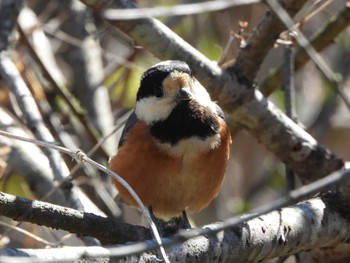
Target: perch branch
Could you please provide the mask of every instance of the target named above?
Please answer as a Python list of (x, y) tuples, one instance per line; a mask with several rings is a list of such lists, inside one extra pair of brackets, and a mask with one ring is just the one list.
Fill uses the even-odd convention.
[(32, 139), (14, 135), (8, 133), (0, 130), (0, 135), (8, 137), (14, 139), (36, 144), (36, 145), (47, 148), (59, 151), (69, 155), (73, 158), (79, 161), (88, 163), (98, 169), (113, 177), (114, 178), (125, 187), (137, 203), (139, 206), (143, 214), (147, 220), (150, 226), (153, 236), (159, 245), (162, 256), (166, 263), (168, 262), (166, 254), (165, 254), (161, 239), (155, 223), (153, 222), (149, 212), (140, 199), (136, 193), (125, 180), (115, 173), (104, 166), (94, 161), (86, 156), (83, 152), (79, 151), (73, 151), (68, 149), (64, 147), (59, 146), (52, 143)]
[[(134, 240), (136, 235), (139, 239), (146, 239), (150, 237), (148, 230), (144, 228), (135, 226), (135, 230), (129, 229), (130, 225), (126, 224), (120, 223), (112, 219), (104, 218), (93, 214), (80, 212), (75, 210), (54, 205), (38, 201), (32, 201), (2, 193), (0, 195), (0, 214), (18, 220), (32, 222), (38, 224), (70, 231), (82, 235), (94, 236), (102, 240), (112, 242), (119, 242), (127, 240)], [(181, 231), (176, 235), (168, 239), (163, 239), (163, 244), (167, 246), (172, 246), (200, 236), (205, 239), (211, 239), (214, 234), (224, 230), (226, 236), (231, 230), (236, 236), (239, 232), (235, 227), (243, 225), (252, 220), (265, 221), (260, 218), (268, 215), (268, 213), (274, 210), (278, 214), (281, 208), (289, 204), (302, 200), (309, 196), (328, 189), (349, 179), (350, 169), (348, 168), (332, 174), (315, 182), (292, 191), (287, 195), (281, 198), (255, 210), (250, 214), (239, 217), (231, 218), (221, 223), (217, 223), (200, 229), (195, 229), (187, 231)], [(326, 207), (330, 202), (329, 210), (338, 212), (333, 215), (347, 222), (347, 206), (338, 194), (327, 194), (320, 198), (316, 198), (317, 205), (320, 200), (326, 204), (319, 204)], [(159, 248), (159, 243), (153, 241), (139, 244), (129, 245), (122, 250), (125, 257), (125, 251), (132, 254), (137, 254), (149, 250), (153, 250)], [(317, 214), (309, 220), (314, 221), (324, 219)], [(304, 225), (301, 220), (294, 220), (294, 217), (288, 216), (286, 220), (293, 217), (293, 223)], [(320, 229), (316, 231), (329, 231), (324, 229), (324, 224), (317, 225)], [(125, 232), (118, 234), (112, 230), (115, 225), (117, 231), (128, 230)], [(120, 255), (121, 251), (117, 249), (113, 255)], [(326, 209), (317, 206), (317, 210), (322, 212)], [(337, 222), (335, 227), (343, 227), (342, 223)], [(128, 237), (128, 232), (136, 234)], [(309, 200), (304, 203), (306, 204), (313, 202)], [(270, 224), (272, 219), (265, 220)], [(303, 211), (307, 216), (311, 213)], [(284, 241), (285, 236), (281, 236), (283, 243)], [(300, 210), (300, 204), (295, 206)], [(304, 233), (296, 232), (302, 236)], [(239, 241), (246, 244), (243, 239)], [(297, 241), (302, 237), (298, 236)], [(342, 228), (345, 234), (345, 228)], [(315, 236), (319, 237), (320, 233)], [(276, 224), (272, 224), (274, 228)], [(107, 230), (103, 228), (107, 226)], [(276, 240), (275, 236), (272, 240)]]
[[(260, 142), (289, 166), (292, 170), (298, 174), (305, 183), (315, 180), (343, 167), (343, 161), (327, 149), (317, 143), (313, 137), (292, 121), (261, 94), (254, 86), (254, 80), (242, 74), (241, 70), (227, 72), (218, 67), (216, 63), (209, 60), (202, 54), (187, 43), (158, 20), (150, 18), (128, 21), (109, 21), (115, 26), (133, 38), (138, 44), (142, 45), (156, 56), (162, 59), (177, 59), (185, 61), (189, 64), (195, 75), (211, 94), (213, 99), (218, 100), (220, 105), (234, 120), (242, 125)], [(264, 28), (265, 33), (270, 36), (269, 43), (273, 44), (271, 36), (277, 38), (280, 32), (285, 28), (282, 24), (276, 27), (269, 22), (271, 14), (264, 16), (257, 29)], [(286, 1), (282, 1), (294, 14), (300, 8), (303, 1)], [(94, 9), (98, 6), (97, 12), (103, 9), (102, 1), (97, 1), (92, 2), (81, 0), (87, 5)], [(119, 8), (129, 8), (133, 5), (128, 1), (115, 1)], [(267, 27), (264, 23), (270, 24), (270, 32)], [(244, 60), (249, 60), (248, 53)], [(251, 72), (248, 76), (256, 75)], [(255, 62), (259, 64), (259, 59)]]
[[(299, 252), (317, 247), (324, 247), (336, 245), (347, 240), (350, 226), (346, 211), (336, 209), (334, 205), (340, 201), (336, 194), (326, 194), (321, 197), (308, 200), (293, 206), (279, 209), (263, 215), (256, 213), (230, 219), (231, 227), (222, 229), (222, 222), (208, 225), (201, 229), (193, 229), (162, 240), (171, 262), (208, 262), (220, 258), (220, 262), (251, 262)], [(40, 223), (50, 222), (51, 226), (58, 224), (66, 229), (68, 225), (72, 225), (70, 229), (81, 234), (87, 233), (96, 235), (102, 239), (123, 242), (150, 236), (149, 231), (145, 228), (118, 222), (112, 219), (104, 218), (70, 209), (64, 208), (41, 202), (24, 199), (1, 193), (0, 198), (0, 213), (12, 214), (18, 221), (28, 218), (32, 220), (34, 215), (41, 213), (36, 219), (40, 218)], [(46, 259), (43, 255), (60, 255), (54, 260), (77, 260), (83, 258), (117, 257), (123, 262), (127, 262), (133, 259), (140, 261), (156, 256), (154, 250), (158, 248), (158, 244), (154, 241), (134, 243), (115, 247), (89, 247), (36, 250), (20, 249), (0, 249), (0, 260), (4, 260), (6, 255), (20, 255), (33, 256), (36, 262), (40, 262)], [(80, 252), (72, 253), (75, 249)], [(46, 206), (49, 211), (44, 212)], [(349, 171), (343, 173), (349, 175)], [(11, 203), (16, 204), (12, 208)], [(21, 260), (11, 257), (14, 260)]]

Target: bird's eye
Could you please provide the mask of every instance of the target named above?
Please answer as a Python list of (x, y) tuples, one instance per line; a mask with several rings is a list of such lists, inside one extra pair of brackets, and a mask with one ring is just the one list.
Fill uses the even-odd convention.
[(160, 87), (157, 87), (154, 91), (154, 96), (158, 98), (162, 97), (164, 94), (164, 89), (161, 85)]

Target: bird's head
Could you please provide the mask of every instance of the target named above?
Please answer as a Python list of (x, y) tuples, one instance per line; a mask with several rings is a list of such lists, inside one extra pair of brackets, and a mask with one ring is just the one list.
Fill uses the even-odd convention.
[(205, 89), (194, 77), (189, 67), (185, 62), (179, 61), (165, 61), (155, 65), (146, 71), (142, 76), (137, 96), (135, 112), (137, 118), (149, 124), (166, 119), (179, 102), (190, 100), (196, 100), (201, 106), (210, 108), (215, 113), (217, 109), (216, 103), (212, 102), (209, 95)]

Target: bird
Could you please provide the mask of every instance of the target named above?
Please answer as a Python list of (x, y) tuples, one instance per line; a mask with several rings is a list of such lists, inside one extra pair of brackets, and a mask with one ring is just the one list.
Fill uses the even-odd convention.
[[(206, 90), (194, 76), (188, 64), (182, 61), (174, 60), (167, 60), (159, 63), (146, 70), (142, 75), (136, 97), (135, 107), (126, 122), (119, 142), (117, 154), (111, 157), (109, 161), (109, 168), (123, 178), (133, 189), (151, 213), (153, 219), (157, 220), (157, 227), (161, 229), (163, 233), (171, 233), (183, 228), (192, 228), (187, 216), (188, 212), (193, 213), (198, 212), (207, 207), (220, 191), (224, 178), (230, 154), (231, 135), (222, 110), (211, 98)], [(137, 203), (126, 189), (116, 180), (112, 178), (122, 200), (134, 207), (138, 207)]]

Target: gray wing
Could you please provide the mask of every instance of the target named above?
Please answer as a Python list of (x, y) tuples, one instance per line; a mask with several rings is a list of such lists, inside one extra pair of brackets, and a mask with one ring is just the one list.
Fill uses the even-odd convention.
[(126, 139), (130, 131), (134, 126), (137, 123), (138, 119), (135, 113), (135, 111), (132, 111), (132, 112), (128, 118), (123, 129), (119, 142), (118, 147), (119, 149), (122, 146)]
[(220, 106), (215, 103), (216, 112), (218, 115), (220, 117), (224, 120), (226, 120), (226, 117), (224, 112), (221, 108)]

